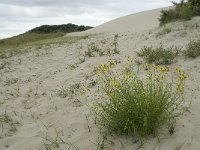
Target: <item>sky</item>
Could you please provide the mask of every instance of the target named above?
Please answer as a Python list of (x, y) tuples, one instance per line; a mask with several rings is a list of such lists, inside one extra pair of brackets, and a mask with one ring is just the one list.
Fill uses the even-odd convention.
[(0, 39), (13, 36), (27, 31), (35, 27), (48, 24), (50, 25), (57, 24), (64, 24), (71, 23), (79, 25), (85, 25), (94, 26), (94, 27), (111, 20), (119, 17), (147, 10), (164, 7), (172, 5), (170, 0), (0, 0)]

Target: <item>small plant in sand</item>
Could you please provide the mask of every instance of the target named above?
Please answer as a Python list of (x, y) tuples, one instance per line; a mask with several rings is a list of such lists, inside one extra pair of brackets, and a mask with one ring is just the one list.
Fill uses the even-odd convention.
[(175, 47), (171, 47), (166, 49), (161, 46), (157, 48), (149, 47), (145, 47), (139, 52), (136, 54), (140, 57), (142, 57), (149, 63), (154, 63), (158, 65), (168, 65), (173, 63), (175, 58), (177, 57), (180, 50), (179, 48)]
[(97, 54), (102, 50), (93, 42), (89, 44), (88, 47), (87, 51), (85, 53), (86, 56), (90, 57), (94, 57), (96, 55), (93, 53), (97, 53)]
[(119, 36), (120, 35), (116, 34), (115, 33), (112, 45), (113, 47), (113, 53), (115, 54), (119, 54), (120, 52), (118, 49), (118, 42), (117, 41)]
[(162, 29), (161, 27), (161, 30), (156, 34), (156, 38), (157, 37), (168, 34), (169, 33), (172, 31), (169, 27), (164, 26)]
[(54, 131), (56, 132), (55, 135), (57, 136), (52, 137), (47, 134), (46, 135), (43, 140), (43, 141), (42, 145), (41, 145), (39, 150), (58, 150), (62, 149), (65, 150), (63, 149), (68, 150), (78, 150), (80, 149), (76, 146), (72, 144), (65, 141), (62, 137), (62, 132), (60, 132), (56, 130)]
[(20, 124), (20, 123), (9, 116), (6, 111), (2, 114), (0, 114), (0, 128), (2, 132), (1, 131), (0, 138), (3, 138), (3, 136), (10, 136), (14, 134), (17, 130), (17, 128)]
[[(117, 41), (119, 36), (120, 35), (116, 34), (115, 33), (113, 41), (110, 44), (111, 47), (106, 48), (108, 49), (99, 48), (99, 47), (96, 43), (92, 42), (88, 45), (88, 48), (86, 52), (85, 50), (85, 56), (92, 57), (99, 56), (108, 55), (119, 54), (120, 52), (118, 48), (118, 41)], [(105, 44), (105, 43), (101, 41), (101, 44)]]
[[(184, 71), (178, 68), (177, 67), (175, 72), (169, 70), (168, 68), (155, 65), (151, 65), (147, 64), (144, 65), (144, 72), (147, 76), (142, 77), (136, 74), (133, 68), (133, 59), (128, 59), (127, 65), (119, 73), (113, 66), (117, 63), (111, 61), (108, 63), (99, 65), (97, 69), (97, 73), (101, 89), (100, 90), (100, 94), (103, 98), (97, 102), (93, 109), (92, 109), (96, 118), (97, 124), (106, 128), (109, 132), (124, 133), (129, 135), (133, 135), (137, 136), (142, 137), (153, 134), (154, 135), (157, 133), (161, 126), (165, 124), (169, 125), (169, 132), (171, 133), (172, 127), (174, 131), (174, 125), (176, 118), (182, 114), (181, 104), (184, 102), (183, 97), (185, 80), (187, 77)], [(172, 73), (174, 75), (174, 79), (172, 81), (171, 77)]]
[(196, 41), (191, 41), (187, 46), (185, 52), (184, 50), (184, 54), (188, 57), (195, 58), (199, 56), (200, 56), (200, 40)]
[(58, 89), (55, 90), (55, 94), (60, 97), (62, 98), (66, 98), (68, 96), (72, 96), (80, 89), (81, 85), (80, 83), (76, 83), (70, 86), (71, 87), (62, 86)]
[(7, 68), (7, 66), (8, 68), (11, 63), (9, 62), (10, 61), (4, 60), (0, 62), (0, 70), (3, 69)]

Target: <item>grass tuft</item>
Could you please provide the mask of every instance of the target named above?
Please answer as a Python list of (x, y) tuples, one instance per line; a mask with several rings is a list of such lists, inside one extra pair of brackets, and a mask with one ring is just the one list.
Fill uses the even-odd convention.
[(125, 68), (120, 72), (116, 72), (112, 70), (112, 63), (104, 64), (100, 65), (97, 70), (97, 74), (99, 78), (99, 83), (101, 88), (103, 92), (103, 100), (99, 103), (99, 99), (93, 110), (96, 118), (97, 124), (106, 128), (109, 132), (122, 133), (142, 137), (157, 133), (162, 125), (167, 124), (171, 127), (175, 122), (176, 118), (182, 114), (180, 107), (183, 102), (182, 96), (184, 92), (184, 86), (186, 75), (182, 69), (176, 68), (175, 79), (172, 81), (167, 80), (169, 72), (169, 68), (153, 65), (144, 64), (144, 70), (146, 70), (146, 77), (145, 79), (138, 76), (133, 69), (133, 63), (130, 59)]
[(60, 97), (62, 98), (66, 98), (68, 96), (72, 96), (81, 88), (81, 84), (80, 83), (76, 83), (70, 86), (71, 87), (62, 86), (58, 89), (55, 90), (55, 94)]
[(196, 58), (196, 57), (200, 56), (200, 40), (196, 41), (191, 41), (187, 46), (185, 51), (184, 52), (185, 56), (192, 58)]
[(158, 65), (168, 65), (173, 63), (175, 58), (178, 56), (180, 49), (179, 49), (176, 47), (171, 47), (166, 49), (161, 46), (157, 48), (150, 47), (146, 47), (146, 45), (141, 51), (136, 54), (140, 57), (142, 57), (149, 63), (154, 63)]
[(3, 138), (3, 136), (11, 136), (17, 131), (17, 127), (21, 124), (20, 123), (9, 116), (5, 110), (5, 113), (1, 114), (0, 115), (0, 128), (2, 132), (0, 134), (0, 138)]
[(156, 38), (157, 37), (168, 34), (169, 33), (172, 31), (169, 27), (164, 26), (162, 29), (161, 27), (161, 30), (156, 34)]

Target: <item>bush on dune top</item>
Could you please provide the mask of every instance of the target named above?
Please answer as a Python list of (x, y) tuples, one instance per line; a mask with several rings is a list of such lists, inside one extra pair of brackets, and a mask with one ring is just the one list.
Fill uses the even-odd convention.
[(188, 0), (187, 2), (183, 2), (185, 1), (183, 0), (179, 3), (173, 2), (174, 6), (174, 8), (167, 10), (163, 10), (161, 11), (161, 15), (159, 19), (160, 23), (160, 25), (166, 24), (166, 23), (179, 20), (190, 20), (193, 16), (197, 16), (200, 15), (200, 1), (198, 0)]

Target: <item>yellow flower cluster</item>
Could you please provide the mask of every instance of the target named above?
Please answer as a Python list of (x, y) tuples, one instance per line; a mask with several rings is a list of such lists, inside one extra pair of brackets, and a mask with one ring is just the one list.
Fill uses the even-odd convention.
[(158, 65), (154, 65), (144, 64), (143, 66), (146, 71), (147, 69), (147, 75), (146, 75), (148, 80), (151, 81), (155, 80), (155, 81), (159, 82), (164, 79), (164, 77), (167, 73), (168, 75), (169, 69), (167, 67), (163, 67)]
[(150, 65), (146, 63), (143, 65), (144, 69), (148, 70), (150, 66)]
[(187, 76), (183, 70), (179, 68), (176, 68), (176, 71), (179, 75), (179, 80), (177, 84), (177, 91), (181, 92), (182, 94), (184, 91), (184, 87), (185, 89), (184, 85), (185, 81), (187, 77)]
[(118, 64), (120, 62), (116, 60), (109, 60), (108, 63), (110, 67), (112, 67)]
[[(128, 63), (123, 67), (120, 73), (114, 73), (111, 68), (121, 62), (115, 60), (111, 60), (104, 64), (100, 64), (97, 68), (97, 74), (102, 82), (107, 84), (107, 88), (111, 88), (113, 90), (117, 89), (120, 85), (125, 85), (130, 82), (136, 78), (138, 78), (137, 74), (133, 70), (133, 59), (129, 57), (127, 59)], [(147, 82), (144, 83), (150, 84), (154, 83), (160, 86), (163, 86), (163, 84), (168, 84), (167, 79), (166, 81), (167, 76), (168, 78), (169, 68), (163, 66), (155, 65), (151, 65), (146, 63), (143, 66), (146, 72), (146, 74)], [(178, 73), (178, 75), (176, 79), (177, 82), (174, 82), (173, 87), (176, 88), (176, 92), (184, 93), (184, 86), (187, 76), (183, 70), (179, 68), (176, 68), (176, 73)]]
[(106, 74), (112, 67), (121, 62), (117, 61), (118, 60), (109, 60), (108, 62), (104, 64), (100, 64), (97, 68), (96, 72), (99, 77), (100, 75), (100, 73)]
[(167, 67), (160, 67), (160, 72), (163, 74), (168, 74), (169, 70)]
[(110, 67), (106, 64), (100, 64), (97, 68), (97, 74), (99, 77), (101, 73), (107, 73), (109, 71)]
[(118, 81), (111, 81), (111, 85), (114, 86), (119, 86), (120, 84), (120, 82)]

